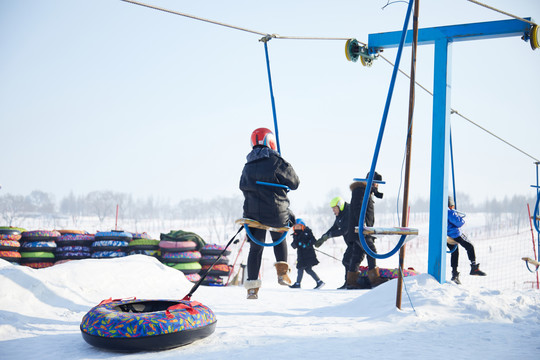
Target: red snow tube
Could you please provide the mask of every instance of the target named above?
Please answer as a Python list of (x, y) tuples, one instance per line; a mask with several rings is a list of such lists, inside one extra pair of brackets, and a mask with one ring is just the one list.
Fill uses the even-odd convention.
[(217, 320), (211, 309), (195, 301), (181, 300), (166, 300), (108, 299), (93, 308), (83, 317), (80, 327), (84, 341), (94, 346), (113, 350), (132, 351), (142, 351), (163, 350), (182, 346), (210, 335), (214, 332)]

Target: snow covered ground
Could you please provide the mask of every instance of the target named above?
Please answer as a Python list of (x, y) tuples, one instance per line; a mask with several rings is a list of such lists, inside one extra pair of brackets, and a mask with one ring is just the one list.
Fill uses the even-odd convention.
[[(417, 359), (538, 359), (540, 352), (540, 292), (536, 290), (496, 290), (482, 286), (482, 278), (464, 276), (464, 285), (440, 284), (426, 274), (405, 279), (407, 293), (403, 292), (402, 311), (395, 308), (396, 280), (390, 281), (372, 290), (336, 290), (343, 280), (343, 268), (335, 261), (324, 261), (314, 268), (328, 285), (319, 290), (313, 290), (314, 281), (306, 274), (301, 289), (292, 289), (278, 285), (271, 261), (265, 261), (259, 300), (245, 300), (245, 288), (239, 286), (217, 287), (200, 286), (192, 299), (209, 306), (216, 314), (218, 321), (215, 334), (186, 346), (162, 352), (122, 353), (105, 351), (88, 345), (82, 338), (79, 327), (82, 318), (89, 309), (105, 298), (179, 299), (188, 293), (192, 286), (179, 271), (164, 266), (156, 259), (140, 255), (115, 259), (86, 259), (37, 270), (0, 261), (0, 358), (5, 359), (174, 359), (276, 359), (280, 358), (295, 359), (395, 359), (399, 357)], [(271, 250), (265, 250), (265, 254), (271, 255)]]

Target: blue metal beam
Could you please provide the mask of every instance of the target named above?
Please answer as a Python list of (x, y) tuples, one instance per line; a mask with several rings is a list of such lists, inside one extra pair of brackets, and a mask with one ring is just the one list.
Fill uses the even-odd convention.
[[(428, 260), (428, 273), (433, 276), (441, 283), (445, 283), (446, 263), (447, 210), (449, 167), (450, 102), (451, 86), (451, 52), (452, 42), (486, 39), (515, 36), (522, 36), (531, 29), (529, 24), (519, 20), (504, 20), (498, 21), (419, 29), (418, 38), (418, 44), (435, 44), (432, 142), (430, 202), (429, 237)], [(369, 34), (368, 43), (369, 52), (373, 53), (385, 48), (392, 48), (398, 46), (402, 35), (401, 31), (387, 33)], [(410, 46), (412, 39), (412, 31), (407, 31), (405, 44)]]
[[(438, 40), (445, 39), (453, 42), (474, 40), (489, 39), (504, 37), (518, 36), (522, 35), (530, 30), (531, 25), (520, 20), (502, 20), (497, 21), (447, 26), (419, 29), (418, 36), (418, 45), (433, 44)], [(368, 44), (369, 52), (372, 53), (384, 48), (393, 48), (398, 46), (401, 35), (401, 30), (394, 32), (369, 34), (368, 39)], [(410, 45), (412, 42), (412, 30), (407, 31), (405, 45)], [(532, 18), (523, 18), (530, 21)]]

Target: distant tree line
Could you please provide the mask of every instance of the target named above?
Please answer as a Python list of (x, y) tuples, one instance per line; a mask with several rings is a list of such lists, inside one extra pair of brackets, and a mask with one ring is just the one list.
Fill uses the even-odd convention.
[[(152, 196), (141, 199), (134, 198), (131, 194), (109, 191), (94, 191), (84, 195), (76, 195), (72, 193), (64, 197), (58, 203), (53, 195), (36, 189), (28, 195), (13, 195), (8, 193), (0, 195), (0, 214), (5, 225), (16, 226), (17, 222), (26, 218), (39, 217), (69, 217), (75, 226), (81, 217), (94, 216), (101, 222), (115, 217), (117, 205), (120, 209), (118, 219), (144, 220), (149, 219), (181, 219), (188, 222), (203, 218), (208, 219), (216, 219), (215, 224), (232, 224), (236, 218), (241, 217), (243, 200), (242, 196), (224, 197), (218, 197), (210, 200), (192, 199), (187, 199), (176, 202), (156, 198)], [(473, 204), (469, 195), (457, 193), (456, 199), (457, 209), (467, 213), (480, 212), (487, 213), (494, 222), (504, 216), (506, 221), (515, 222), (522, 222), (528, 219), (526, 204), (531, 204), (531, 213), (536, 201), (534, 196), (517, 195), (500, 200), (492, 199), (479, 204)], [(376, 212), (381, 214), (400, 213), (402, 204), (395, 198), (376, 201)], [(323, 221), (329, 225), (333, 222), (333, 216), (326, 203), (302, 211), (308, 213), (319, 221)], [(418, 199), (410, 202), (411, 213), (429, 213), (429, 200)]]

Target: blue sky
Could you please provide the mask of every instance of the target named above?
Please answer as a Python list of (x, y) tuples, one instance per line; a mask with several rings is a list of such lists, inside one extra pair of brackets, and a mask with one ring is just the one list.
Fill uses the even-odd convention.
[[(239, 195), (238, 184), (252, 130), (262, 126), (274, 128), (263, 47), (258, 35), (222, 27), (118, 1), (106, 0), (80, 1), (3, 0), (0, 4), (0, 119), (2, 134), (0, 185), (2, 193), (25, 194), (37, 189), (55, 194), (59, 198), (70, 193), (85, 194), (94, 190), (110, 190), (174, 200)], [(268, 44), (283, 157), (293, 165), (302, 181), (299, 189), (290, 196), (298, 207), (325, 202), (337, 194), (349, 199), (348, 185), (354, 177), (363, 177), (370, 167), (392, 69), (382, 58), (370, 68), (346, 61), (343, 41), (286, 40), (274, 39)], [(452, 108), (539, 159), (540, 116), (537, 108), (540, 78), (540, 50), (532, 51), (529, 45), (518, 37), (457, 43), (452, 47)], [(381, 9), (388, 1), (275, 1), (268, 3), (235, 0), (217, 1), (148, 1), (149, 4), (266, 33), (295, 36), (356, 38), (367, 43), (368, 34), (401, 30), (407, 5), (399, 2)], [(532, 160), (454, 115), (451, 120), (458, 191), (469, 193), (474, 200), (534, 193), (537, 172)], [(383, 191), (390, 196), (398, 196), (408, 108), (409, 80), (401, 75), (397, 82), (377, 168), (387, 182)], [(432, 97), (417, 88), (412, 161), (411, 198), (429, 197)], [(427, 27), (507, 19), (509, 18), (464, 0), (420, 1), (420, 27)], [(535, 0), (488, 0), (487, 4), (519, 16), (540, 19), (540, 3)], [(433, 46), (418, 47), (417, 80), (429, 89), (433, 89)], [(404, 50), (401, 68), (409, 73), (410, 49)], [(396, 49), (387, 49), (383, 55), (394, 62)]]

